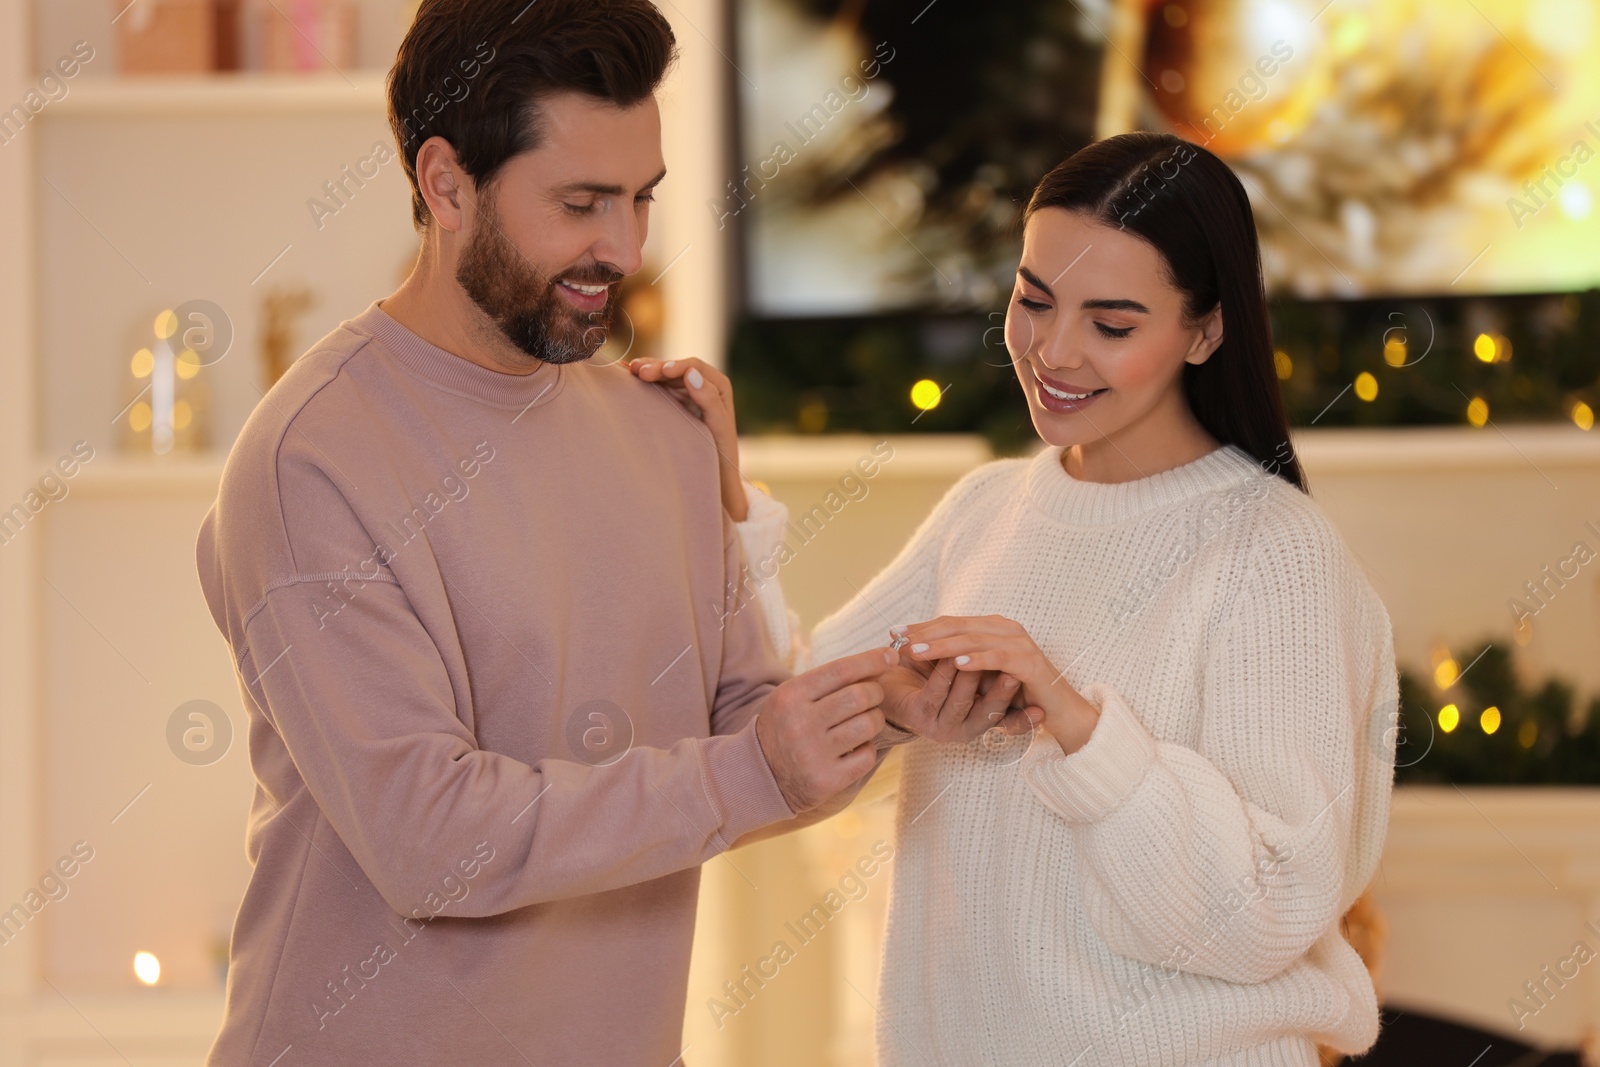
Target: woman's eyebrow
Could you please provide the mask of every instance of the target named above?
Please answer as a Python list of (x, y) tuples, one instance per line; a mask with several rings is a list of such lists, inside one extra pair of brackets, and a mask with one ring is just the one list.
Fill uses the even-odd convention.
[(1022, 278), (1049, 297), (1053, 299), (1054, 295), (1050, 287), (1029, 270), (1026, 267), (1018, 266), (1018, 273)]
[(1089, 299), (1082, 302), (1081, 307), (1086, 310), (1111, 310), (1128, 311), (1149, 314), (1149, 308), (1139, 302), (1128, 299)]
[[(1083, 300), (1081, 307), (1085, 310), (1115, 310), (1149, 314), (1149, 308), (1138, 301), (1127, 299), (1100, 298)], [(1026, 267), (1018, 266), (1018, 273), (1023, 279), (1052, 299), (1056, 297), (1051, 288)]]

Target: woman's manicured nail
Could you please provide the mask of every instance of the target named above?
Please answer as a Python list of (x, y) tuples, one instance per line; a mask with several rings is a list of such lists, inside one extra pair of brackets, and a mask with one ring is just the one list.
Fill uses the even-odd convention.
[(1008, 676), (1004, 680), (1003, 685), (1007, 690), (1015, 688), (1019, 684), (1017, 679)]
[(908, 624), (899, 624), (889, 627), (889, 633), (897, 635), (901, 635), (905, 634), (908, 628)]
[(675, 361), (671, 360), (667, 360), (662, 365), (663, 369), (670, 369), (675, 365)]
[(691, 387), (698, 389), (704, 385), (704, 379), (697, 368), (691, 368), (687, 373), (685, 377)]
[(1027, 718), (1030, 724), (1035, 726), (1042, 722), (1043, 718), (1043, 713), (1035, 709), (1030, 709), (1027, 713)]
[(929, 646), (927, 643), (918, 643), (911, 646), (911, 652), (919, 654), (924, 653), (928, 650)]
[(959, 666), (965, 665), (970, 662), (971, 658), (969, 655), (961, 655), (955, 658), (955, 664)]

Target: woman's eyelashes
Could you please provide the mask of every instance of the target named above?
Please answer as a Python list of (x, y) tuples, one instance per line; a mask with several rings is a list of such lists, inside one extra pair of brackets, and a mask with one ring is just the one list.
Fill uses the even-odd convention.
[[(1123, 339), (1130, 335), (1134, 326), (1116, 327), (1097, 321), (1093, 324), (1099, 334), (1108, 339)], [(1051, 305), (1024, 296), (1018, 295), (1016, 304), (1030, 313), (1037, 314), (1051, 310)]]

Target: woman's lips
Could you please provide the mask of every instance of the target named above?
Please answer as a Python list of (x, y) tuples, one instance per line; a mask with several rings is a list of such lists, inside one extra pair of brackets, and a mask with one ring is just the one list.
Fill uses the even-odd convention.
[(1108, 387), (1091, 388), (1044, 378), (1034, 372), (1036, 392), (1040, 405), (1047, 410), (1058, 413), (1074, 413), (1082, 410), (1097, 400), (1108, 391)]

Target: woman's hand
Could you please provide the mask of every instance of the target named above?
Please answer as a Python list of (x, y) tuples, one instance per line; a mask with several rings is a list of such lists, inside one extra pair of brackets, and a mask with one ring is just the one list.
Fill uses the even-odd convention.
[(907, 637), (909, 644), (901, 653), (918, 663), (948, 663), (964, 676), (997, 670), (1021, 682), (1023, 699), (1042, 710), (1044, 727), (1068, 755), (1085, 745), (1098, 720), (1099, 710), (1072, 687), (1019, 623), (1001, 616), (965, 617), (940, 616), (934, 620), (895, 628), (890, 632)]
[(1026, 733), (1041, 721), (1044, 713), (1037, 707), (1023, 707), (1019, 702), (1019, 681), (1003, 673), (959, 671), (950, 663), (916, 663), (903, 653), (901, 665), (887, 669), (879, 678), (884, 696), (880, 706), (888, 723), (935, 741), (967, 743), (996, 727), (1008, 734)]
[(748, 501), (740, 471), (733, 394), (730, 380), (720, 371), (698, 358), (664, 361), (640, 358), (627, 363), (628, 369), (641, 380), (662, 385), (672, 397), (707, 426), (719, 455), (719, 477), (723, 507), (735, 521), (744, 521), (748, 514)]

